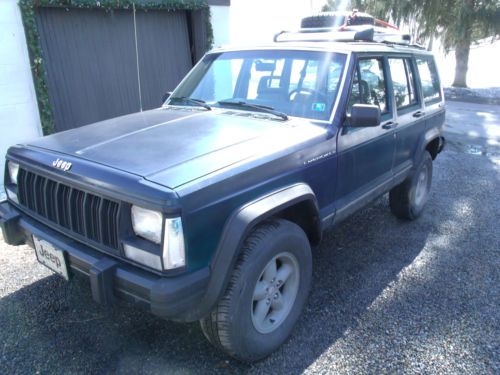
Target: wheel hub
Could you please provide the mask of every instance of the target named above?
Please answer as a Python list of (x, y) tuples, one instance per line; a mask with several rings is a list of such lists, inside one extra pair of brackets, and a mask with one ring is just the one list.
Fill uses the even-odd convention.
[(294, 255), (288, 252), (284, 252), (276, 256), (268, 262), (255, 285), (251, 309), (252, 322), (256, 330), (262, 333), (268, 333), (273, 331), (281, 325), (288, 315), (295, 301), (299, 285), (299, 265)]
[(419, 174), (417, 183), (415, 191), (415, 203), (419, 206), (423, 204), (426, 198), (428, 190), (427, 182), (428, 178), (427, 168), (428, 167), (424, 166)]

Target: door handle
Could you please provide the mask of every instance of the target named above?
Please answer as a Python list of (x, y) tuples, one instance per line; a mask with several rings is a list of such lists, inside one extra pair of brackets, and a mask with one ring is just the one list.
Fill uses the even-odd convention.
[(397, 126), (397, 123), (392, 121), (387, 121), (389, 122), (384, 123), (382, 126), (383, 129), (388, 130), (393, 128)]
[(413, 117), (417, 118), (421, 117), (425, 115), (425, 112), (421, 111), (416, 111), (418, 112), (413, 113)]

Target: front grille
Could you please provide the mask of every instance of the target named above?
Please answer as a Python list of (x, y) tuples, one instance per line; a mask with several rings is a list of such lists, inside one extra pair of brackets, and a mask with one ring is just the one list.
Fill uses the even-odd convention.
[(115, 202), (50, 179), (21, 168), (18, 175), (18, 193), (19, 203), (28, 209), (59, 226), (85, 237), (95, 242), (114, 249), (118, 249), (118, 224), (119, 204)]

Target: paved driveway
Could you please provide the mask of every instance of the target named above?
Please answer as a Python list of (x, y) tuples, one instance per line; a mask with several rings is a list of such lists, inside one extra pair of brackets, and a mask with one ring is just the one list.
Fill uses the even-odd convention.
[[(467, 138), (467, 128), (449, 135), (451, 142), (435, 163), (432, 193), (427, 209), (419, 220), (409, 223), (399, 221), (390, 214), (386, 196), (326, 234), (321, 246), (314, 251), (315, 273), (312, 292), (307, 306), (290, 341), (268, 359), (250, 366), (233, 361), (213, 350), (205, 340), (197, 324), (180, 324), (163, 321), (125, 304), (109, 309), (103, 308), (93, 302), (86, 282), (78, 279), (68, 284), (35, 262), (33, 251), (26, 247), (13, 248), (0, 241), (0, 374), (27, 373), (120, 373), (127, 374), (150, 373), (284, 373), (420, 373), (500, 374), (500, 198), (500, 153), (494, 143), (483, 138)], [(461, 118), (452, 107), (447, 125), (461, 130)], [(493, 107), (494, 122), (498, 128), (498, 107)]]

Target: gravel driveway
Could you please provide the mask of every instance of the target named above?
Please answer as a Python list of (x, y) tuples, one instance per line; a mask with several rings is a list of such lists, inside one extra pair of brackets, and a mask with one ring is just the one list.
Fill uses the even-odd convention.
[(307, 306), (289, 342), (267, 359), (251, 366), (238, 363), (216, 352), (205, 340), (197, 324), (181, 324), (163, 321), (126, 304), (107, 309), (93, 303), (87, 282), (77, 279), (68, 284), (37, 263), (33, 251), (26, 247), (13, 248), (0, 241), (0, 374), (18, 374), (118, 373), (122, 374), (229, 373), (291, 374), (304, 373), (413, 373), (500, 374), (500, 153), (495, 149), (474, 154), (470, 152), (469, 141), (454, 136), (446, 151), (435, 161), (432, 194), (426, 210), (419, 220), (409, 223), (399, 221), (389, 213), (387, 196), (382, 198), (326, 234), (321, 246), (314, 251), (315, 273), (312, 292)]

